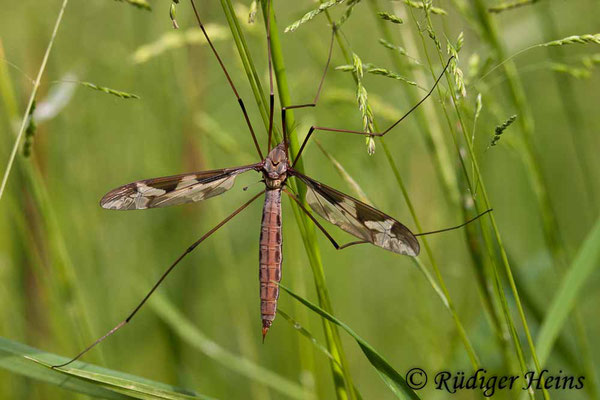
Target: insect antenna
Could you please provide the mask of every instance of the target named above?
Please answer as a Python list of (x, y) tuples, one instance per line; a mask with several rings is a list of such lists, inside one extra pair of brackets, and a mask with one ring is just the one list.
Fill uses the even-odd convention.
[(255, 200), (264, 193), (264, 189), (237, 209), (190, 246), (176, 259), (162, 275), (142, 300), (124, 320), (119, 323), (105, 334), (99, 338), (69, 361), (62, 364), (52, 366), (53, 369), (64, 367), (72, 363), (80, 358), (89, 351), (131, 321), (136, 314), (147, 301), (169, 274), (179, 263), (184, 257), (190, 253), (201, 243), (229, 221), (247, 207)]
[(451, 227), (433, 231), (414, 234), (414, 236), (422, 236), (439, 233), (445, 232), (461, 228), (478, 219), (486, 214), (491, 212), (494, 209), (489, 209), (485, 211), (476, 216), (469, 220), (459, 225)]
[[(253, 141), (257, 151), (261, 159), (264, 159), (263, 155), (261, 151), (253, 128), (248, 115), (245, 105), (236, 88), (222, 60), (207, 33), (204, 26), (201, 21), (200, 17), (195, 4), (194, 0), (190, 0), (195, 16), (200, 28), (219, 64), (226, 77), (226, 78), (236, 97), (239, 105), (242, 110), (246, 123), (249, 129), (252, 136)], [(271, 93), (273, 92), (271, 84)]]

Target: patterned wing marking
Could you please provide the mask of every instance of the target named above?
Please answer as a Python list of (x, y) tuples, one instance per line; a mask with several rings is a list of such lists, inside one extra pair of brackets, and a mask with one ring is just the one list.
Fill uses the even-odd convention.
[(221, 194), (232, 188), (238, 174), (251, 170), (258, 170), (260, 163), (241, 167), (170, 176), (138, 181), (116, 188), (105, 195), (99, 203), (104, 209), (124, 210), (143, 209), (169, 206), (201, 201)]
[(393, 218), (362, 202), (295, 171), (290, 172), (305, 183), (307, 187), (306, 199), (310, 207), (320, 216), (354, 236), (390, 251), (400, 254), (412, 256), (417, 256), (420, 251), (420, 246), (415, 236), (402, 224)]

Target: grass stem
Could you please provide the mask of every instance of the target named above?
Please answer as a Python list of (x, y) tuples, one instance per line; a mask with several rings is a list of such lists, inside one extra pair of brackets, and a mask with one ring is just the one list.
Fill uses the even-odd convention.
[(0, 199), (2, 198), (13, 165), (23, 136), (27, 125), (29, 112), (35, 100), (40, 84), (42, 76), (44, 72), (59, 28), (61, 23), (68, 0), (64, 0), (58, 14), (50, 40), (47, 47), (35, 81), (34, 80), (32, 91), (29, 98), (28, 104), (25, 110), (17, 136), (14, 143), (0, 186)]

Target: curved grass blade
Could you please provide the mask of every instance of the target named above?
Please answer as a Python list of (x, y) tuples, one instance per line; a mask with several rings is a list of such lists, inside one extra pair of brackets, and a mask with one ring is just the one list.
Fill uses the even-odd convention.
[(542, 366), (547, 361), (555, 341), (564, 325), (584, 285), (594, 270), (599, 266), (600, 260), (600, 219), (598, 219), (593, 228), (580, 248), (568, 271), (561, 281), (562, 283), (549, 308), (537, 338), (536, 347), (539, 360)]
[(353, 337), (369, 361), (375, 368), (392, 392), (402, 399), (421, 399), (408, 385), (404, 379), (392, 366), (363, 339), (357, 334), (346, 324), (307, 300), (294, 293), (290, 289), (280, 283), (279, 285), (282, 289), (294, 298), (310, 309), (324, 318), (345, 330), (349, 335)]
[(62, 363), (68, 359), (0, 337), (0, 367), (15, 373), (52, 384), (73, 392), (77, 392), (100, 398), (120, 400), (133, 398), (144, 399), (211, 399), (205, 396), (200, 395), (168, 385), (139, 377), (81, 362), (75, 363), (79, 367), (59, 370), (52, 369), (51, 365)]
[(209, 357), (230, 369), (254, 381), (259, 382), (289, 398), (298, 399), (314, 399), (314, 395), (299, 384), (292, 381), (247, 359), (232, 353), (222, 347), (203, 334), (188, 320), (160, 293), (155, 293), (149, 304), (161, 319), (178, 335), (188, 343)]
[(278, 315), (282, 316), (291, 326), (303, 336), (307, 338), (315, 347), (318, 350), (335, 363), (339, 365), (339, 363), (328, 350), (325, 346), (318, 342), (318, 340), (307, 330), (297, 321), (282, 310), (278, 308)]
[(7, 183), (16, 155), (27, 125), (28, 119), (28, 115), (34, 101), (40, 85), (41, 79), (46, 67), (49, 57), (61, 23), (68, 0), (63, 0), (59, 13), (57, 18), (48, 44), (35, 81), (29, 99), (20, 127), (11, 152), (9, 158), (0, 186), (0, 199), (1, 199)]
[[(278, 308), (277, 313), (282, 317), (291, 324), (293, 328), (297, 331), (303, 336), (307, 338), (315, 347), (315, 348), (321, 352), (333, 362), (337, 365), (341, 367), (339, 361), (329, 352), (327, 348), (323, 345), (306, 329), (297, 321), (286, 313), (280, 308)], [(361, 395), (357, 388), (354, 385), (354, 391), (358, 399), (362, 399)]]

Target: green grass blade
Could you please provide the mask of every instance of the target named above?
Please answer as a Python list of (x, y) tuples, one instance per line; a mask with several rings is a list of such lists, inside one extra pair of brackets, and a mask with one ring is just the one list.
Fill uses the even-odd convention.
[(209, 357), (226, 367), (254, 381), (259, 382), (289, 398), (298, 399), (314, 399), (313, 394), (305, 390), (301, 385), (290, 380), (249, 360), (228, 351), (206, 336), (187, 319), (160, 293), (155, 293), (149, 304), (162, 320), (178, 335), (188, 343)]
[[(295, 330), (310, 341), (315, 348), (329, 358), (332, 362), (337, 364), (341, 367), (337, 359), (329, 352), (327, 348), (323, 345), (305, 328), (297, 321), (282, 310), (278, 307), (278, 315), (282, 316)], [(358, 400), (363, 399), (360, 393), (356, 387), (353, 388)], [(380, 374), (384, 380), (388, 378)]]
[(44, 72), (59, 28), (61, 23), (68, 0), (64, 0), (61, 7), (52, 33), (36, 78), (29, 100), (22, 119), (21, 125), (14, 143), (0, 186), (0, 199), (2, 198), (10, 173), (16, 157), (17, 152), (26, 128), (28, 120), (28, 115), (34, 101)]
[(339, 364), (337, 360), (333, 356), (324, 345), (323, 345), (305, 328), (297, 321), (280, 308), (279, 308), (277, 312), (282, 317), (298, 332), (312, 343), (316, 349), (322, 353), (334, 363)]
[(50, 369), (51, 365), (62, 363), (69, 360), (63, 357), (42, 351), (5, 338), (0, 338), (0, 367), (15, 373), (58, 386), (67, 390), (82, 393), (99, 398), (112, 399), (127, 399), (131, 398), (148, 399), (211, 399), (208, 397), (179, 389), (172, 386), (116, 371), (103, 368), (90, 364), (79, 362), (75, 364), (79, 368), (70, 368), (58, 370)]
[(593, 271), (598, 267), (600, 259), (600, 219), (598, 219), (595, 225), (580, 248), (568, 271), (562, 280), (561, 285), (550, 306), (547, 313), (538, 335), (536, 345), (537, 353), (540, 364), (544, 365), (548, 359), (554, 343), (566, 321), (585, 283)]
[(404, 379), (380, 354), (376, 352), (374, 348), (363, 339), (346, 324), (314, 304), (296, 294), (284, 285), (279, 284), (280, 287), (294, 298), (313, 311), (318, 314), (323, 318), (344, 329), (349, 335), (353, 337), (369, 361), (384, 378), (384, 382), (390, 387), (391, 391), (403, 399), (421, 399), (408, 385)]

